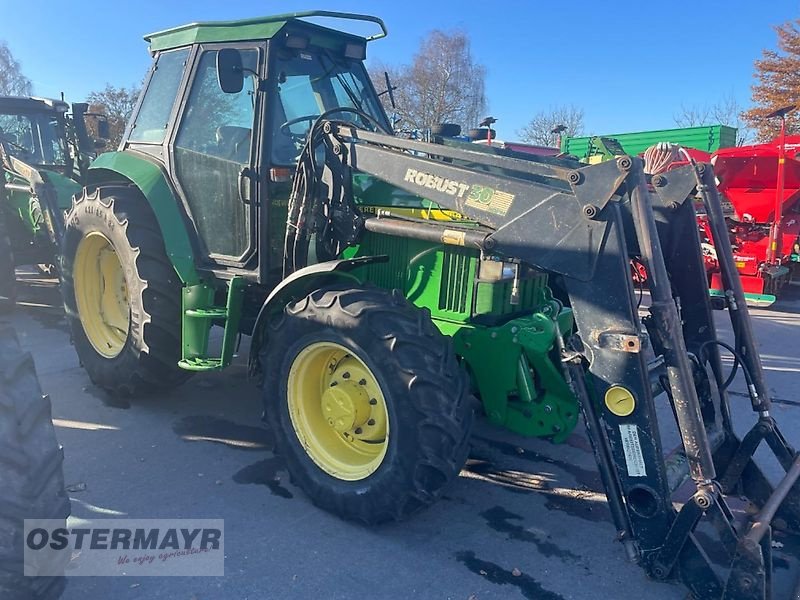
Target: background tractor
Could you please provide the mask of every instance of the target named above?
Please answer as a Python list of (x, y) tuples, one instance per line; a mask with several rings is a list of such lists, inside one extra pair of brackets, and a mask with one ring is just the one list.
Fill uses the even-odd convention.
[[(76, 350), (92, 381), (112, 394), (135, 395), (180, 384), (193, 373), (223, 369), (231, 363), (238, 334), (250, 334), (249, 371), (261, 380), (264, 411), (294, 481), (318, 505), (342, 517), (369, 524), (404, 518), (438, 499), (467, 459), (474, 394), (490, 422), (520, 434), (563, 442), (583, 415), (619, 538), (627, 554), (656, 579), (680, 578), (697, 598), (770, 598), (773, 518), (796, 534), (800, 523), (800, 460), (770, 415), (770, 399), (728, 238), (721, 234), (717, 252), (736, 341), (727, 346), (716, 337), (692, 196), (701, 196), (715, 234), (726, 230), (711, 166), (692, 162), (652, 183), (639, 159), (625, 156), (594, 165), (549, 157), (514, 158), (458, 145), (433, 144), (394, 136), (363, 64), (369, 42), (387, 34), (377, 17), (317, 11), (231, 22), (196, 23), (147, 35), (154, 62), (118, 152), (98, 156), (65, 219), (62, 290)], [(743, 439), (733, 431), (719, 347), (733, 351), (746, 374), (756, 423)], [(751, 456), (764, 440), (787, 472), (778, 486), (770, 484)], [(334, 17), (376, 24), (381, 31), (366, 38), (306, 21), (310, 17)], [(670, 404), (681, 444), (673, 453), (662, 445), (655, 398)], [(640, 312), (628, 268), (632, 258), (646, 264), (651, 303)], [(741, 497), (752, 500), (753, 511), (741, 511)], [(221, 340), (209, 335), (213, 326), (222, 326)]]
[(98, 131), (107, 137), (107, 123), (104, 116), (88, 113), (88, 104), (77, 103), (70, 106), (62, 101), (28, 97), (0, 97), (0, 161), (3, 177), (0, 193), (0, 305), (6, 307), (13, 304), (15, 281), (14, 270), (17, 265), (34, 264), (49, 272), (58, 262), (60, 239), (63, 233), (63, 214), (71, 205), (71, 196), (79, 191), (90, 160), (104, 143), (92, 140), (87, 133), (85, 119), (98, 119)]

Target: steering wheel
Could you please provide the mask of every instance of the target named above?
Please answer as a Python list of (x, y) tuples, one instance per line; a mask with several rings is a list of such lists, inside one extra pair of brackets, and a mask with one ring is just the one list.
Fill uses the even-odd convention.
[(16, 148), (21, 151), (30, 156), (32, 152), (25, 147), (2, 136), (0, 136), (0, 143), (9, 145)]
[[(279, 130), (282, 134), (288, 137), (296, 144), (301, 144), (305, 142), (306, 136), (307, 133), (313, 123), (320, 115), (318, 114), (310, 114), (301, 116), (288, 120), (279, 126)], [(296, 123), (304, 122), (308, 121), (308, 128), (301, 134), (292, 132), (289, 128)]]

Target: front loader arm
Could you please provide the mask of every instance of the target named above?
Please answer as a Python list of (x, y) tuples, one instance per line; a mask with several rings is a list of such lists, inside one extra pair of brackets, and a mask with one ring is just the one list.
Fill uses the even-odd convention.
[(575, 169), (490, 155), (437, 145), (435, 155), (421, 156), (423, 150), (431, 152), (431, 145), (341, 126), (329, 139), (332, 146), (338, 147), (346, 164), (356, 171), (370, 174), (408, 192), (425, 197), (444, 208), (456, 211), (488, 229), (483, 237), (482, 249), (504, 256), (517, 258), (541, 269), (584, 280), (592, 279), (596, 265), (596, 258), (608, 234), (609, 224), (603, 220), (595, 218), (622, 185), (628, 173), (613, 162), (588, 167), (575, 163)]
[[(519, 160), (408, 140), (328, 122), (310, 136), (306, 157), (324, 146), (325, 163), (300, 164), (306, 179), (296, 179), (289, 228), (298, 240), (336, 234), (344, 245), (356, 242), (362, 230), (471, 247), (514, 264), (524, 263), (563, 277), (569, 303), (574, 313), (578, 333), (560, 347), (562, 373), (580, 403), (619, 536), (629, 553), (654, 579), (681, 578), (697, 598), (771, 598), (771, 520), (777, 515), (796, 532), (800, 523), (799, 459), (770, 416), (766, 389), (730, 249), (723, 246), (721, 263), (736, 340), (734, 349), (746, 367), (757, 424), (741, 441), (733, 432), (691, 196), (702, 195), (713, 227), (725, 227), (710, 165), (693, 165), (647, 180), (640, 159), (625, 157), (588, 167), (571, 160)], [(471, 222), (442, 224), (385, 215), (363, 218), (354, 202), (351, 184), (353, 172), (366, 173), (462, 215)], [(665, 397), (671, 406), (682, 445), (665, 457), (655, 397)], [(783, 482), (773, 487), (753, 462), (753, 451), (765, 440), (787, 472)], [(713, 524), (728, 560), (722, 571), (712, 563), (694, 533), (701, 520)], [(630, 259), (639, 258), (647, 267), (650, 305), (640, 309), (630, 274)], [(752, 524), (742, 523), (726, 503), (728, 494), (745, 494), (761, 511)], [(674, 507), (674, 494), (682, 498), (679, 510)]]

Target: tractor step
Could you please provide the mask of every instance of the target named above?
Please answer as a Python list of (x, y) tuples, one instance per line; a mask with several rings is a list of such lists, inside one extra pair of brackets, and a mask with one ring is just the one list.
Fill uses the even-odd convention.
[[(235, 276), (228, 284), (226, 307), (215, 305), (216, 288), (204, 283), (183, 288), (182, 297), (183, 316), (182, 321), (182, 358), (178, 363), (179, 367), (193, 372), (218, 370), (228, 366), (233, 358), (235, 338), (238, 333), (245, 279)], [(208, 348), (211, 326), (224, 323), (224, 331), (219, 355), (210, 355)]]
[(188, 309), (183, 313), (188, 317), (210, 319), (227, 319), (228, 315), (228, 310), (224, 307), (211, 307), (213, 308), (199, 309)]
[(203, 372), (219, 370), (225, 367), (222, 360), (217, 358), (189, 358), (180, 360), (178, 364), (180, 368), (190, 371), (199, 372)]

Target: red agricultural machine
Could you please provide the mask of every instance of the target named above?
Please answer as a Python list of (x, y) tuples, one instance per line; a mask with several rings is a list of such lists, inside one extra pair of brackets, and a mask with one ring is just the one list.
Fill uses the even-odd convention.
[[(786, 136), (783, 125), (779, 137), (764, 144), (720, 149), (710, 157), (718, 180), (718, 189), (727, 202), (726, 219), (734, 253), (735, 264), (740, 275), (748, 304), (769, 307), (776, 299), (776, 295), (782, 286), (790, 281), (800, 259), (800, 135)], [(707, 254), (706, 264), (710, 275), (711, 294), (721, 296), (725, 287), (712, 249)], [(713, 248), (714, 242), (706, 217), (701, 215), (698, 220), (702, 235)], [(783, 118), (790, 109), (781, 109), (772, 115)]]
[[(742, 280), (747, 304), (754, 306), (768, 306), (775, 302), (779, 291), (800, 268), (800, 139), (800, 135), (786, 136), (784, 116), (796, 108), (791, 106), (773, 112), (767, 118), (782, 118), (781, 135), (768, 143), (745, 146), (734, 146), (736, 129), (717, 126), (621, 134), (614, 137), (568, 138), (562, 149), (580, 157), (582, 161), (592, 163), (614, 160), (622, 155), (640, 153), (644, 144), (660, 138), (664, 141), (647, 147), (642, 153), (645, 163), (645, 172), (653, 176), (653, 183), (657, 188), (662, 174), (687, 165), (691, 161), (713, 163), (717, 187), (722, 196), (727, 229), (734, 254), (736, 267)], [(723, 297), (725, 287), (718, 263), (715, 242), (702, 206), (697, 204), (698, 223), (711, 296)], [(642, 286), (649, 277), (644, 266), (633, 262), (632, 267), (633, 281)]]

